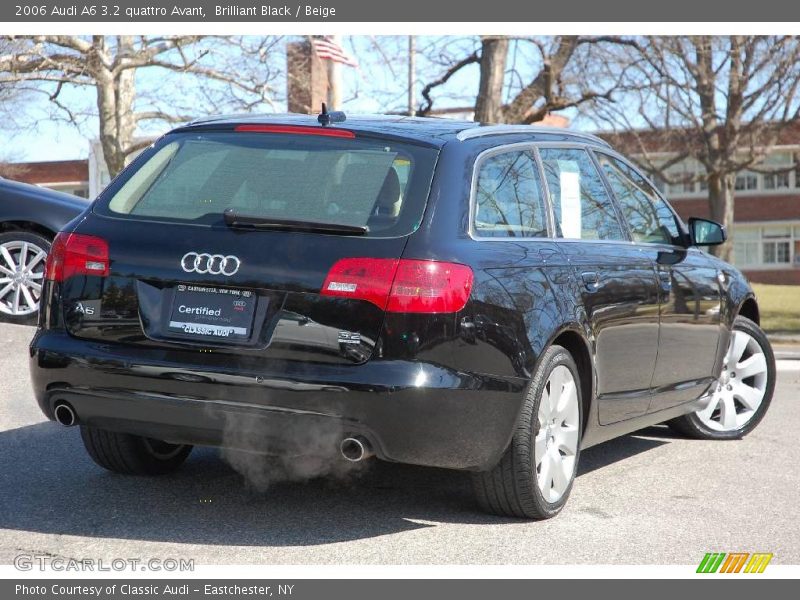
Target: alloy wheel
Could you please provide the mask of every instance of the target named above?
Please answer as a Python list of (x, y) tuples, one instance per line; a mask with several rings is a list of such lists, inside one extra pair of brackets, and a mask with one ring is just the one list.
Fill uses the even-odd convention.
[(744, 331), (734, 329), (724, 361), (723, 370), (708, 404), (695, 414), (707, 428), (718, 431), (733, 431), (744, 427), (753, 417), (764, 399), (768, 384), (768, 363), (762, 348), (756, 339)]
[(23, 316), (38, 312), (44, 274), (45, 262), (47, 254), (45, 250), (33, 243), (26, 241), (10, 241), (0, 245), (0, 312), (14, 316)]
[(551, 372), (543, 391), (538, 410), (538, 427), (534, 442), (534, 452), (537, 483), (544, 499), (550, 503), (557, 502), (569, 488), (573, 477), (577, 456), (579, 436), (579, 411), (576, 381), (569, 369), (563, 365), (558, 365)]

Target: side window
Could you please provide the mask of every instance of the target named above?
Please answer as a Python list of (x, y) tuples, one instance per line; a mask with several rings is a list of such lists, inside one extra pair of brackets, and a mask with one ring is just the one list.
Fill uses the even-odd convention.
[(540, 153), (556, 218), (556, 223), (561, 237), (589, 240), (621, 240), (625, 239), (621, 225), (605, 187), (587, 152), (583, 149), (571, 148), (541, 148)]
[(678, 244), (680, 240), (680, 231), (674, 214), (666, 203), (647, 182), (641, 175), (624, 163), (613, 157), (598, 152), (597, 157), (613, 191), (622, 212), (629, 224), (634, 241), (649, 243)]
[(539, 174), (532, 156), (526, 151), (516, 151), (490, 156), (480, 164), (477, 183), (474, 229), (479, 236), (492, 237), (547, 237), (547, 230), (545, 206)]

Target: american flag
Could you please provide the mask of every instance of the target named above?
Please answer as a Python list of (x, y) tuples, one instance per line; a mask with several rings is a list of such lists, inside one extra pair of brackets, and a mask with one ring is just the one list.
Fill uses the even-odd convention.
[(321, 59), (325, 59), (344, 64), (353, 67), (358, 67), (358, 62), (352, 57), (346, 53), (344, 49), (329, 36), (317, 37), (312, 38), (313, 47), (317, 55)]

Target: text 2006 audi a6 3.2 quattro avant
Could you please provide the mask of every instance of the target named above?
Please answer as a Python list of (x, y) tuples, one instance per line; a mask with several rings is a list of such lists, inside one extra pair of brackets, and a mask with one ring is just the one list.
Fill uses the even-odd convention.
[(758, 325), (759, 311), (750, 287), (738, 270), (698, 249), (724, 241), (724, 230), (717, 223), (693, 218), (687, 228), (643, 175), (599, 138), (563, 130), (400, 117), (350, 118), (324, 111), (320, 116), (241, 116), (200, 120), (172, 131), (148, 148), (105, 190), (81, 220), (56, 237), (48, 262), (40, 326), (31, 345), (32, 376), (38, 401), (46, 416), (65, 425), (78, 424), (90, 457), (110, 471), (132, 474), (164, 473), (179, 467), (195, 444), (293, 452), (330, 443), (340, 460), (379, 459), (472, 471), (477, 500), (485, 511), (541, 519), (557, 514), (569, 496), (581, 449), (662, 421), (687, 435), (705, 439), (741, 438), (758, 424), (771, 401), (775, 379), (774, 354)]

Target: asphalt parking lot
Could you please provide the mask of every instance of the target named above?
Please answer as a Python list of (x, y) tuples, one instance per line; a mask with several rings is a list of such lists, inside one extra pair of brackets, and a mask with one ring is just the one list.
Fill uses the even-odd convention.
[[(800, 399), (800, 360), (781, 360), (776, 393), (771, 410), (757, 430), (741, 442), (701, 442), (682, 439), (657, 426), (588, 450), (582, 455), (580, 473), (569, 505), (558, 518), (545, 522), (527, 522), (487, 516), (473, 509), (468, 478), (455, 472), (377, 463), (350, 477), (275, 484), (264, 491), (254, 489), (212, 449), (196, 449), (180, 473), (155, 479), (114, 476), (95, 466), (85, 454), (76, 428), (67, 429), (44, 420), (34, 401), (28, 380), (27, 347), (33, 328), (0, 324), (0, 564), (9, 564), (18, 553), (43, 553), (66, 558), (194, 558), (197, 564), (301, 564), (305, 563), (392, 564), (531, 564), (606, 563), (627, 564), (695, 564), (709, 551), (755, 551), (775, 553), (774, 564), (800, 564), (800, 527), (798, 523)], [(789, 359), (800, 354), (783, 347), (780, 356)]]

